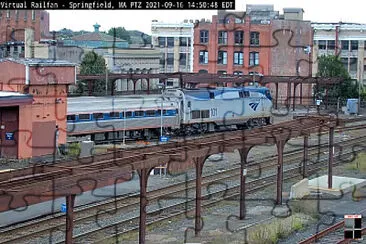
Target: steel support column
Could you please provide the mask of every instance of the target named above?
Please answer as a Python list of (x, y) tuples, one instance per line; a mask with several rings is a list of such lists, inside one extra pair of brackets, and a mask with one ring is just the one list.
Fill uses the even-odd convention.
[(147, 81), (147, 93), (149, 96), (150, 92), (150, 79), (146, 79)]
[(326, 100), (325, 103), (325, 109), (328, 109), (328, 101), (329, 103), (328, 94), (328, 87), (326, 88), (326, 92), (325, 97), (326, 95), (325, 100)]
[(73, 229), (74, 213), (74, 209), (75, 195), (70, 195), (66, 196), (66, 209), (67, 207), (66, 214), (66, 236), (65, 240), (66, 244), (72, 244), (73, 242), (72, 238), (73, 236)]
[(276, 111), (278, 108), (278, 92), (279, 94), (278, 89), (279, 89), (278, 85), (279, 87), (278, 83), (275, 83), (276, 87), (276, 92), (275, 107)]
[(136, 94), (136, 86), (137, 80), (134, 79), (133, 82), (133, 94)]
[(201, 217), (201, 204), (202, 196), (201, 192), (202, 176), (202, 170), (204, 163), (205, 159), (200, 158), (196, 158), (195, 160), (194, 158), (196, 169), (196, 199), (195, 204), (196, 202), (195, 211), (195, 235), (198, 236), (202, 228)]
[(296, 88), (298, 84), (296, 83), (294, 83), (293, 94), (293, 111), (295, 111), (296, 96)]
[(240, 205), (239, 216), (240, 220), (246, 219), (245, 218), (246, 210), (245, 199), (245, 195), (246, 187), (245, 183), (246, 179), (246, 170), (245, 166), (247, 162), (247, 157), (251, 147), (244, 147), (243, 149), (239, 149), (239, 152), (241, 160), (240, 180)]
[(115, 90), (115, 84), (116, 80), (112, 80), (111, 84), (112, 82), (111, 87), (111, 96), (114, 96)]
[(303, 95), (303, 85), (304, 84), (300, 83), (300, 105), (304, 104), (303, 103), (302, 101), (303, 97), (302, 99)]
[(278, 205), (282, 204), (282, 197), (283, 179), (283, 156), (284, 146), (285, 142), (282, 140), (280, 140), (276, 142), (278, 158), (277, 173), (277, 191), (276, 204)]
[(331, 189), (332, 187), (332, 174), (333, 160), (333, 156), (334, 138), (334, 127), (330, 127), (329, 134), (329, 152), (328, 169), (328, 188)]
[(147, 196), (147, 185), (149, 173), (152, 170), (148, 169), (140, 169), (142, 170), (138, 170), (138, 172), (140, 179), (140, 210), (139, 231), (139, 244), (143, 244), (145, 243), (146, 233), (146, 223), (147, 215), (146, 208), (148, 203)]
[(303, 160), (303, 171), (302, 169), (303, 178), (306, 178), (307, 176), (307, 170), (308, 154), (308, 137), (310, 136), (306, 135), (304, 137), (304, 143)]
[(88, 89), (89, 91), (88, 92), (89, 96), (92, 96), (93, 84), (91, 80), (88, 80)]
[(289, 81), (287, 84), (287, 96), (286, 107), (289, 111), (290, 107), (290, 106), (291, 100), (290, 102), (291, 92), (291, 84)]

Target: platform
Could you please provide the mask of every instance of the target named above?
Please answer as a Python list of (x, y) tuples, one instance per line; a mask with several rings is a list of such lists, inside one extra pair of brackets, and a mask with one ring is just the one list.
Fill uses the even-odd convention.
[(322, 193), (326, 193), (339, 196), (345, 193), (351, 192), (354, 188), (354, 187), (359, 188), (360, 188), (366, 185), (366, 180), (364, 179), (352, 178), (347, 177), (333, 176), (332, 178), (332, 182), (333, 188), (329, 189), (328, 188), (328, 175), (324, 175), (310, 180), (309, 180), (308, 184), (310, 192), (311, 191), (318, 191)]

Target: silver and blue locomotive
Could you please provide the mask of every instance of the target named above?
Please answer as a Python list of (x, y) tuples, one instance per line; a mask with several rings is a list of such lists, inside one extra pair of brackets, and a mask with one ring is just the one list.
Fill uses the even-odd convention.
[(68, 104), (67, 120), (68, 136), (79, 136), (90, 135), (92, 140), (99, 141), (120, 140), (124, 137), (128, 139), (149, 139), (160, 136), (163, 130), (163, 135), (188, 135), (226, 130), (242, 129), (248, 127), (268, 125), (271, 120), (272, 97), (268, 88), (264, 87), (249, 86), (247, 87), (206, 89), (208, 88), (190, 89), (166, 89), (162, 95), (131, 96), (117, 97), (80, 97), (70, 98)]

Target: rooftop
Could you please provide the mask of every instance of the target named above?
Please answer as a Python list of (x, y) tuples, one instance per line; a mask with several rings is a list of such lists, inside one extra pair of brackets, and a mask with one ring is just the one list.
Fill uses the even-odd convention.
[(34, 66), (76, 66), (76, 64), (68, 61), (62, 60), (44, 59), (19, 59), (7, 58), (5, 59), (0, 59), (0, 62), (4, 62), (8, 61), (25, 65)]
[(94, 32), (78, 35), (71, 38), (71, 40), (78, 41), (100, 41), (115, 42), (113, 41), (120, 42), (127, 42), (127, 41), (110, 35), (100, 32), (99, 31), (100, 25), (96, 23), (97, 24), (93, 25), (94, 29)]
[(335, 29), (337, 25), (338, 26), (342, 29), (345, 30), (366, 30), (366, 24), (358, 23), (347, 23), (341, 22), (335, 23), (329, 22), (331, 23), (318, 22), (314, 22), (310, 24), (314, 29), (323, 30), (328, 30)]

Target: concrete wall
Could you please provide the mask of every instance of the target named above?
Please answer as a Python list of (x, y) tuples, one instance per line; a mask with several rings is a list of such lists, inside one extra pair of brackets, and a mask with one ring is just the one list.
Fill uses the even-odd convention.
[(290, 198), (293, 199), (299, 199), (304, 197), (305, 196), (310, 194), (308, 183), (309, 182), (307, 178), (304, 179), (291, 186)]

